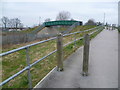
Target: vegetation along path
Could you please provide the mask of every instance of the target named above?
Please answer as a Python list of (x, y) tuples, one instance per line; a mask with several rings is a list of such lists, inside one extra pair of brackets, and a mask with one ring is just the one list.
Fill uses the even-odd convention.
[(42, 82), (38, 84), (35, 88), (72, 88), (117, 88), (118, 86), (118, 34), (117, 30), (109, 31), (111, 30), (103, 30), (98, 36), (91, 40), (90, 45), (90, 51), (89, 68), (89, 75), (87, 76), (83, 76), (81, 75), (82, 71), (83, 49), (83, 47), (79, 48), (78, 50), (65, 60), (64, 65), (64, 71), (62, 72), (57, 72), (56, 68), (50, 73), (46, 79), (42, 80)]

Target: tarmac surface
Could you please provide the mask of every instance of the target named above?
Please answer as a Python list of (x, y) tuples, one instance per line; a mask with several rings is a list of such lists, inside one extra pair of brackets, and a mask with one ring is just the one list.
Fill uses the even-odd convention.
[(91, 40), (90, 44), (90, 48), (89, 65), (89, 76), (82, 76), (81, 72), (82, 73), (83, 47), (80, 48), (74, 53), (65, 60), (64, 65), (64, 71), (60, 72), (57, 71), (55, 67), (41, 82), (37, 84), (35, 88), (118, 88), (118, 34), (117, 30), (104, 30), (99, 34), (95, 37), (95, 38)]

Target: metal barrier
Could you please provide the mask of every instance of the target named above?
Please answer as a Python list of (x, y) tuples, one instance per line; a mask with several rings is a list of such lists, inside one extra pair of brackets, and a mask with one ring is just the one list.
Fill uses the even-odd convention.
[[(60, 44), (62, 45), (59, 45), (61, 40), (61, 36), (65, 37), (66, 36), (73, 35), (74, 34), (75, 37), (75, 33), (76, 34), (81, 33), (89, 31), (96, 29), (98, 30), (96, 30), (91, 33), (90, 34), (90, 35), (102, 29), (102, 27), (98, 26), (100, 27), (98, 27), (91, 29), (90, 29), (83, 31), (76, 32), (62, 35), (63, 34), (59, 35), (57, 36), (59, 37), (55, 37), (45, 40), (35, 43), (21, 47), (7, 52), (3, 53), (0, 54), (0, 56), (4, 56), (10, 54), (21, 50), (26, 49), (26, 58), (27, 66), (23, 69), (18, 72), (12, 76), (5, 80), (1, 83), (0, 82), (0, 86), (2, 86), (8, 82), (24, 72), (24, 71), (28, 70), (28, 74), (29, 88), (32, 88), (32, 82), (31, 77), (30, 68), (42, 60), (46, 58), (51, 55), (57, 51), (61, 49), (62, 48), (57, 48), (57, 50), (52, 51), (52, 52), (36, 61), (34, 63), (30, 64), (29, 49), (30, 47), (43, 43), (53, 40), (58, 39), (58, 45), (56, 46), (60, 47), (58, 46), (62, 47), (63, 46), (64, 47), (72, 43), (77, 43), (75, 42), (84, 38), (82, 37), (81, 37), (77, 39), (76, 40), (76, 36), (74, 39), (75, 40), (64, 45)], [(58, 60), (58, 69), (59, 67), (62, 68), (58, 71), (61, 71), (63, 69), (62, 62), (62, 61), (59, 62)], [(63, 58), (59, 59), (59, 60), (63, 60), (61, 59)], [(60, 58), (62, 55), (61, 53), (61, 55)], [(60, 53), (59, 51), (58, 53)]]

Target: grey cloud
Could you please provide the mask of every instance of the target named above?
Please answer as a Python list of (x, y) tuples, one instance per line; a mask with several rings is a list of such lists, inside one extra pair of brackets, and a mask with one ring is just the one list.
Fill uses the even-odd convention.
[[(42, 21), (46, 18), (52, 18), (50, 19), (55, 20), (55, 18), (58, 12), (65, 10), (70, 12), (72, 16), (72, 18), (74, 18), (78, 20), (83, 20), (85, 23), (88, 19), (93, 18), (97, 21), (103, 21), (103, 13), (106, 12), (106, 18), (107, 22), (112, 23), (116, 23), (117, 25), (117, 3), (115, 2), (84, 2), (78, 2), (80, 3), (73, 2), (67, 3), (61, 2), (63, 3), (55, 2), (51, 2), (53, 3), (47, 2), (48, 3), (42, 2), (12, 2), (14, 3), (10, 2), (8, 3), (4, 3), (4, 16), (7, 16), (11, 18), (14, 17), (20, 17), (24, 24), (30, 26), (31, 26), (38, 23), (39, 16), (41, 16), (42, 20)], [(112, 21), (111, 19), (112, 17)]]

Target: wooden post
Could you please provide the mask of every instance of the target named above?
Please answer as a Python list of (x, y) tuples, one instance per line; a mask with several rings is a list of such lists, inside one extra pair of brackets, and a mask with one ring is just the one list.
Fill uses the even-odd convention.
[(88, 72), (89, 60), (89, 44), (90, 38), (88, 34), (87, 33), (84, 37), (84, 46), (83, 59), (83, 71), (82, 75), (84, 76), (88, 76)]
[(58, 33), (57, 40), (57, 67), (58, 65), (57, 70), (59, 71), (63, 71), (63, 37), (61, 33), (59, 35)]
[(76, 34), (74, 34), (74, 48), (77, 48), (76, 43)]
[(29, 67), (28, 72), (28, 76), (29, 88), (32, 88), (32, 82), (30, 70), (30, 60), (29, 51), (29, 47), (26, 48), (26, 53), (27, 65)]

